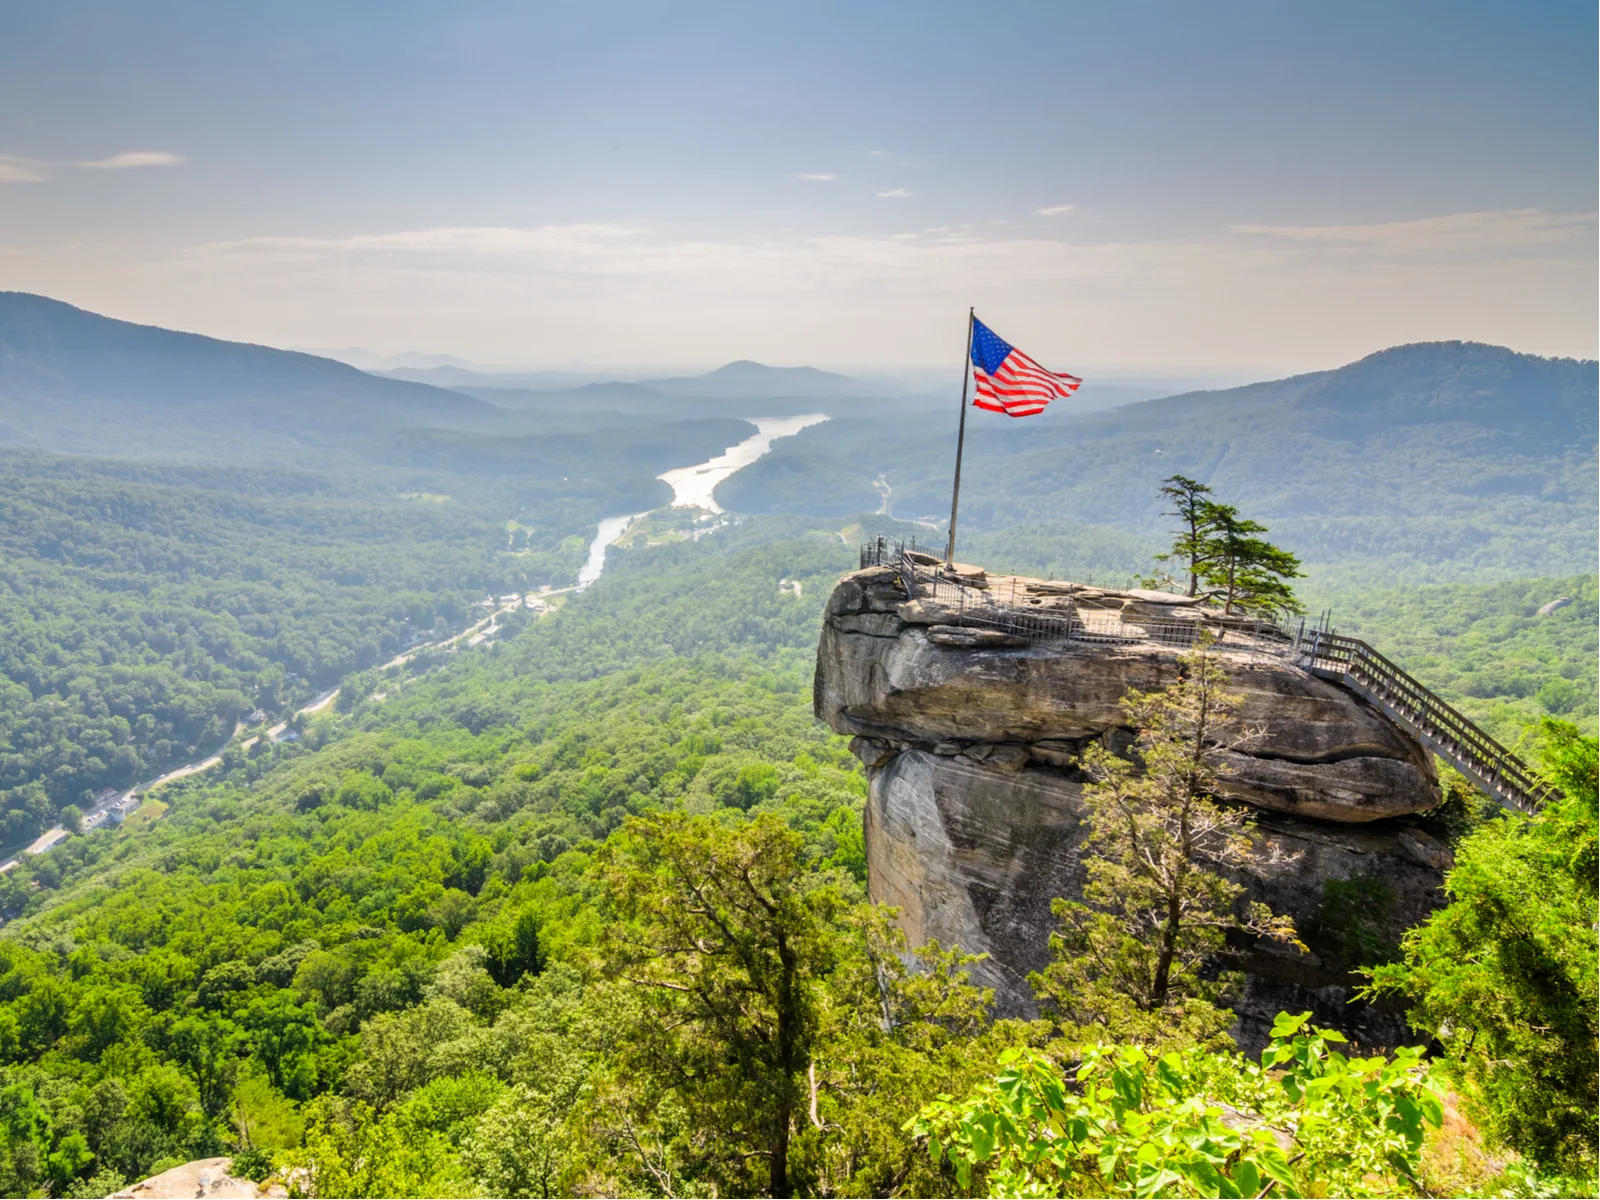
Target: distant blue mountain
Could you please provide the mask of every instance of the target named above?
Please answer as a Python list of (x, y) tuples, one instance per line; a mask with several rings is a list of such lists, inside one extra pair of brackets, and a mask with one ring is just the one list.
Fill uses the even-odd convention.
[[(1545, 358), (1478, 343), (1457, 341), (1394, 346), (1334, 370), (1222, 390), (1194, 392), (1083, 414), (1054, 404), (1042, 416), (1014, 422), (981, 414), (968, 422), (962, 481), (962, 518), (967, 537), (1012, 538), (1002, 552), (1032, 570), (1081, 561), (1085, 528), (1111, 528), (1154, 540), (1171, 524), (1159, 489), (1163, 478), (1178, 472), (1208, 484), (1312, 563), (1361, 563), (1377, 579), (1503, 578), (1593, 569), (1596, 529), (1597, 363)], [(933, 519), (948, 511), (956, 412), (951, 409), (911, 422), (862, 414), (808, 428), (719, 485), (717, 500), (736, 511), (848, 516), (887, 490), (894, 515)]]
[[(700, 375), (654, 378), (625, 382), (566, 371), (490, 372), (447, 365), (388, 369), (373, 373), (386, 377), (455, 388), (476, 395), (490, 389), (506, 392), (554, 392), (594, 400), (610, 397), (620, 401), (640, 401), (647, 397), (738, 402), (777, 400), (819, 400), (846, 397), (892, 397), (904, 394), (908, 389), (887, 381), (868, 381), (810, 367), (776, 367), (741, 359)], [(503, 400), (521, 407), (530, 402)]]
[(722, 399), (830, 398), (844, 396), (863, 396), (883, 394), (884, 388), (843, 375), (808, 367), (773, 367), (747, 360), (739, 360), (698, 376), (674, 377), (644, 380), (644, 386), (666, 395)]
[(104, 317), (43, 296), (0, 292), (0, 443), (66, 450), (123, 451), (185, 441), (201, 434), (229, 441), (315, 442), (419, 426), (475, 428), (494, 419), (496, 410), (488, 403), (450, 390), (372, 376), (331, 359), (174, 331)]

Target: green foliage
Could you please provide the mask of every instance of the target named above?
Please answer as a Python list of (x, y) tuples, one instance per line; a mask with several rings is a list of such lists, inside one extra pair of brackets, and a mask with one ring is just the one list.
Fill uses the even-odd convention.
[(1297, 613), (1304, 610), (1286, 581), (1301, 576), (1299, 558), (1253, 534), (1269, 532), (1265, 525), (1239, 516), (1236, 506), (1208, 503), (1203, 508), (1205, 549), (1201, 577), (1213, 598), (1222, 601), (1224, 613), (1264, 614)]
[(790, 1195), (789, 1142), (819, 1021), (816, 985), (833, 968), (832, 928), (844, 901), (831, 889), (803, 886), (800, 837), (771, 815), (732, 829), (672, 813), (632, 822), (602, 848), (595, 864), (620, 921), (605, 937), (606, 970), (640, 988), (641, 1017), (622, 1068), (670, 1087), (696, 1129), (710, 1131), (730, 1191)]
[(959, 1101), (948, 1095), (925, 1107), (906, 1127), (927, 1140), (933, 1159), (952, 1163), (964, 1188), (980, 1177), (992, 1196), (1383, 1196), (1414, 1188), (1425, 1126), (1441, 1122), (1440, 1098), (1422, 1063), (1421, 1047), (1398, 1050), (1392, 1057), (1348, 1058), (1335, 1048), (1345, 1037), (1306, 1023), (1310, 1014), (1280, 1014), (1259, 1061), (1192, 1048), (1155, 1057), (1139, 1046), (1101, 1044), (1085, 1048), (1070, 1074), (1037, 1052), (1013, 1048), (1000, 1056), (1001, 1072)]
[(378, 1118), (361, 1102), (347, 1103), (326, 1095), (309, 1106), (304, 1150), (297, 1154), (296, 1163), (305, 1173), (304, 1196), (447, 1197), (472, 1195), (475, 1189), (452, 1152), (448, 1139), (404, 1111)]
[[(846, 550), (817, 538), (765, 545), (777, 523), (758, 536), (731, 529), (701, 543), (640, 553), (651, 569), (636, 570), (624, 553), (612, 578), (495, 650), (464, 657), (337, 718), (338, 736), (309, 738), (168, 787), (169, 815), (134, 835), (98, 830), (17, 865), (0, 883), (12, 920), (0, 942), (0, 1081), (22, 1105), (5, 1148), (13, 1192), (44, 1186), (64, 1138), (78, 1131), (96, 1160), (75, 1178), (141, 1178), (158, 1164), (235, 1150), (316, 1168), (345, 1185), (429, 1189), (476, 1178), (554, 1188), (554, 1179), (601, 1169), (570, 1122), (576, 1094), (614, 1053), (615, 1030), (631, 1027), (629, 1000), (574, 976), (599, 931), (588, 857), (630, 815), (668, 807), (787, 821), (802, 858), (854, 890), (863, 869), (860, 769), (844, 745), (808, 715), (809, 655), (817, 613)], [(350, 1155), (416, 1135), (420, 1158), (393, 1177), (360, 1177)], [(491, 1169), (482, 1121), (511, 1117), (525, 1130), (536, 1113), (542, 1130)], [(491, 1076), (499, 1089), (470, 1114), (438, 1089), (471, 1076)], [(739, 647), (735, 654), (678, 657), (672, 645)], [(804, 600), (777, 586), (784, 577), (804, 580)]]
[(1057, 899), (1051, 909), (1062, 925), (1051, 937), (1052, 963), (1028, 981), (1068, 1042), (1107, 1037), (1150, 1044), (1225, 1044), (1232, 1015), (1222, 1004), (1239, 977), (1212, 969), (1228, 929), (1292, 942), (1293, 924), (1254, 902), (1242, 920), (1234, 912), (1244, 890), (1218, 870), (1253, 865), (1268, 858), (1252, 845), (1253, 824), (1243, 808), (1214, 801), (1225, 768), (1221, 755), (1254, 737), (1236, 722), (1240, 698), (1225, 690), (1226, 677), (1206, 643), (1182, 658), (1183, 675), (1168, 691), (1129, 695), (1121, 702), (1127, 723), (1138, 731), (1132, 762), (1097, 744), (1084, 753), (1081, 765), (1093, 781), (1082, 790), (1088, 821), (1085, 904)]
[(585, 1135), (602, 1156), (586, 1166), (587, 1190), (875, 1195), (901, 1188), (934, 1195), (948, 1187), (898, 1130), (903, 1115), (940, 1087), (971, 1080), (987, 1049), (1016, 1030), (991, 1024), (987, 1008), (993, 996), (967, 979), (974, 957), (930, 943), (912, 955), (885, 911), (848, 901), (839, 878), (806, 858), (801, 840), (768, 816), (745, 824), (730, 812), (728, 823), (666, 814), (630, 825), (607, 844), (596, 861), (620, 920), (602, 942), (606, 972), (624, 981), (634, 1001)]
[[(853, 547), (794, 520), (750, 520), (700, 540), (616, 553), (603, 579), (548, 618), (513, 622), (505, 640), (422, 675), (372, 671), (346, 711), (318, 718), (301, 741), (228, 756), (217, 771), (167, 786), (167, 815), (131, 833), (92, 829), (0, 877), (0, 903), (11, 916), (0, 940), (0, 1191), (90, 1194), (185, 1159), (229, 1153), (328, 1191), (374, 1194), (700, 1194), (770, 1190), (775, 1103), (788, 1105), (788, 1189), (813, 1195), (952, 1194), (956, 1168), (920, 1152), (900, 1126), (934, 1095), (976, 1087), (1001, 1047), (1048, 1039), (1044, 1030), (991, 1022), (972, 958), (951, 947), (908, 947), (885, 913), (864, 904), (863, 777), (855, 758), (809, 714), (812, 657), (821, 605)], [(781, 916), (664, 905), (690, 878), (726, 901), (749, 891), (730, 849), (761, 850), (750, 874)], [(631, 937), (686, 931), (739, 949), (706, 964), (664, 942), (658, 959), (633, 962)], [(789, 978), (803, 1036), (777, 1054), (776, 1012), (786, 972), (780, 942), (799, 952)], [(643, 985), (642, 970), (743, 1007), (743, 1017), (682, 1008), (684, 993)], [(54, 802), (33, 782), (12, 802), (49, 817)], [(712, 911), (738, 936), (706, 929)]]
[(1398, 956), (1398, 948), (1384, 931), (1384, 919), (1394, 900), (1394, 890), (1375, 875), (1357, 874), (1345, 879), (1324, 880), (1319, 905), (1303, 930), (1306, 941), (1323, 956), (1352, 968), (1388, 962)]
[(1176, 564), (1182, 569), (1185, 579), (1177, 581), (1185, 585), (1184, 595), (1193, 596), (1198, 594), (1201, 579), (1212, 564), (1215, 546), (1210, 537), (1214, 521), (1208, 511), (1211, 488), (1187, 476), (1175, 475), (1163, 481), (1160, 491), (1174, 506), (1173, 511), (1161, 515), (1176, 518), (1179, 526), (1170, 549), (1154, 556), (1157, 562)]
[(273, 1168), (269, 1155), (262, 1151), (251, 1149), (238, 1151), (233, 1157), (229, 1172), (233, 1177), (258, 1182), (265, 1180), (272, 1172)]
[(1174, 511), (1162, 515), (1177, 518), (1178, 528), (1170, 550), (1154, 556), (1157, 562), (1176, 564), (1185, 577), (1169, 581), (1184, 586), (1186, 596), (1202, 595), (1222, 602), (1223, 611), (1271, 615), (1304, 611), (1286, 580), (1300, 577), (1299, 558), (1253, 535), (1268, 532), (1266, 525), (1240, 517), (1237, 507), (1208, 499), (1213, 489), (1181, 474), (1164, 479), (1160, 492), (1174, 504)]
[(1547, 775), (1565, 796), (1532, 817), (1507, 813), (1489, 822), (1456, 845), (1456, 864), (1445, 880), (1449, 904), (1403, 938), (1404, 960), (1373, 971), (1371, 993), (1399, 995), (1409, 1001), (1408, 1020), (1439, 1038), (1460, 1075), (1480, 1121), (1491, 1136), (1549, 1170), (1592, 1178), (1596, 1170), (1595, 1141), (1599, 1107), (1594, 1063), (1597, 1050), (1596, 879), (1597, 870), (1596, 741), (1548, 718), (1539, 736)]
[[(383, 661), (437, 622), (459, 629), (482, 594), (528, 583), (521, 561), (497, 550), (494, 523), (460, 505), (415, 505), (376, 484), (338, 483), (300, 472), (239, 471), (224, 482), (203, 471), (6, 454), (0, 462), (0, 793), (9, 797), (38, 779), (56, 804), (81, 803), (89, 790), (129, 784), (222, 743), (240, 719), (258, 706), (273, 711), (335, 683), (345, 674)], [(7, 842), (23, 830), (8, 817)]]
[[(1339, 630), (1369, 640), (1442, 697), (1507, 744), (1514, 743), (1523, 730), (1548, 714), (1573, 723), (1594, 736), (1600, 691), (1600, 580), (1593, 575), (1424, 588), (1408, 587), (1366, 592), (1321, 592), (1331, 600)], [(1574, 602), (1541, 616), (1538, 609), (1565, 595)]]

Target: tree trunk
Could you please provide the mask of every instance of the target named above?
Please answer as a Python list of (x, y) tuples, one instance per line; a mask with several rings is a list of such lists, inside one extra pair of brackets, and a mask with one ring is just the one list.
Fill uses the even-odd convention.
[(1198, 586), (1198, 559), (1200, 554), (1199, 527), (1195, 517), (1192, 512), (1189, 519), (1189, 578), (1187, 595), (1192, 598), (1197, 594)]
[(1162, 930), (1160, 947), (1152, 989), (1151, 1011), (1164, 1007), (1169, 990), (1171, 965), (1175, 956), (1176, 944), (1180, 923), (1180, 911), (1178, 895), (1174, 894), (1168, 897), (1167, 914)]
[(784, 1097), (779, 1103), (778, 1124), (770, 1157), (771, 1161), (769, 1185), (769, 1194), (775, 1198), (786, 1198), (791, 1195), (787, 1174), (787, 1155), (789, 1136), (790, 1105)]

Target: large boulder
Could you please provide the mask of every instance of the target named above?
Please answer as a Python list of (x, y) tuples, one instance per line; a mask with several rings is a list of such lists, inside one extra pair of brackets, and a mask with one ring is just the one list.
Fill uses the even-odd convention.
[[(907, 603), (892, 570), (873, 568), (845, 577), (830, 598), (819, 645), (814, 699), (816, 714), (837, 731), (930, 750), (943, 743), (1046, 744), (1042, 761), (1061, 746), (1114, 735), (1124, 727), (1121, 700), (1131, 691), (1163, 690), (1179, 677), (1179, 650), (1151, 641), (1107, 645), (1077, 640), (1037, 644), (951, 625), (948, 608), (921, 601)], [(1228, 794), (1257, 807), (1337, 822), (1358, 823), (1431, 809), (1440, 799), (1430, 754), (1381, 713), (1352, 693), (1272, 654), (1225, 649), (1218, 652), (1232, 689), (1243, 697), (1240, 719), (1260, 735), (1229, 758)]]
[[(842, 579), (830, 599), (819, 644), (814, 699), (817, 715), (846, 735), (870, 778), (866, 833), (870, 896), (894, 908), (912, 946), (934, 940), (990, 956), (973, 971), (996, 995), (1000, 1012), (1027, 1016), (1035, 1011), (1027, 976), (1047, 963), (1053, 898), (1080, 898), (1086, 875), (1080, 850), (1085, 831), (1077, 755), (1092, 740), (1124, 748), (1131, 740), (1119, 702), (1128, 692), (1165, 688), (1178, 677), (1179, 651), (1152, 643), (1095, 644), (965, 636), (947, 607), (924, 600), (908, 603), (892, 570), (868, 569)], [(1242, 717), (1260, 736), (1228, 757), (1227, 797), (1259, 809), (1257, 838), (1278, 844), (1288, 862), (1237, 878), (1255, 898), (1309, 926), (1323, 908), (1328, 882), (1366, 876), (1379, 881), (1389, 900), (1368, 917), (1391, 941), (1437, 906), (1448, 852), (1413, 816), (1440, 802), (1430, 756), (1360, 698), (1274, 655), (1221, 651), (1231, 688), (1243, 696)], [(1239, 1009), (1241, 1042), (1260, 1044), (1278, 1008), (1307, 1008), (1365, 1041), (1393, 1043), (1405, 1035), (1398, 1015), (1349, 1004), (1354, 982), (1345, 963), (1323, 955), (1242, 943), (1233, 950), (1249, 981)], [(1154, 597), (1107, 597), (1105, 603), (1150, 605)]]

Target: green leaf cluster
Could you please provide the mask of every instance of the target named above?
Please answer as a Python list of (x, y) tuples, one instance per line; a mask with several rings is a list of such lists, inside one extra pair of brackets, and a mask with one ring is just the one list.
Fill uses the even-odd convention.
[(927, 1141), (933, 1158), (953, 1165), (964, 1188), (980, 1182), (992, 1196), (1384, 1196), (1413, 1190), (1426, 1125), (1439, 1125), (1442, 1104), (1418, 1046), (1372, 1057), (1348, 1057), (1337, 1049), (1343, 1035), (1308, 1024), (1309, 1014), (1280, 1014), (1259, 1060), (1190, 1048), (1154, 1056), (1142, 1047), (1102, 1043), (1084, 1048), (1068, 1070), (1036, 1051), (1014, 1048), (1000, 1055), (1000, 1072), (960, 1099), (947, 1095), (924, 1107), (906, 1128)]
[(1597, 1049), (1597, 869), (1596, 741), (1548, 718), (1540, 737), (1547, 776), (1564, 797), (1532, 817), (1507, 813), (1486, 823), (1456, 845), (1456, 864), (1445, 879), (1448, 904), (1402, 939), (1403, 960), (1375, 969), (1370, 990), (1409, 1001), (1408, 1020), (1440, 1040), (1464, 1086), (1470, 1106), (1490, 1136), (1552, 1172), (1593, 1180), (1599, 1105), (1595, 1064)]

